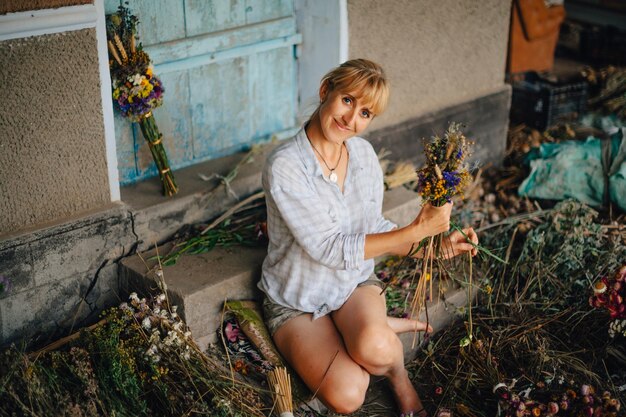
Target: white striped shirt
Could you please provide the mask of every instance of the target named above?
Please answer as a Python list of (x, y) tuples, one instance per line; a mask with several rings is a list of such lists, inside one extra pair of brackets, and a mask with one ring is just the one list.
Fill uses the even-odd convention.
[(262, 183), (266, 194), (269, 242), (268, 253), (263, 264), (261, 281), (258, 286), (272, 302), (301, 311), (313, 313), (315, 319), (341, 307), (359, 283), (368, 279), (373, 272), (374, 259), (364, 260), (365, 235), (392, 230), (396, 226), (382, 216), (382, 204), (384, 188), (382, 172), (375, 152), (369, 142), (359, 137), (353, 137), (346, 141), (349, 158), (343, 194), (337, 184), (326, 179), (303, 128), (295, 137), (278, 146), (268, 157), (263, 173)]

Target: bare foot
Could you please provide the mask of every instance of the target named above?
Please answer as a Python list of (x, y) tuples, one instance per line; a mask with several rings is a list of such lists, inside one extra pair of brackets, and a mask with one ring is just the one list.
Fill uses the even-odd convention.
[(408, 332), (421, 331), (425, 331), (428, 333), (432, 333), (434, 329), (430, 325), (426, 328), (426, 323), (416, 320), (404, 318), (389, 317), (388, 315), (387, 319), (387, 323), (396, 334)]
[(412, 415), (408, 413), (414, 412), (413, 417), (425, 417), (426, 413), (419, 397), (408, 376), (407, 370), (403, 369), (401, 374), (389, 379), (390, 384), (397, 404), (400, 411), (405, 415)]

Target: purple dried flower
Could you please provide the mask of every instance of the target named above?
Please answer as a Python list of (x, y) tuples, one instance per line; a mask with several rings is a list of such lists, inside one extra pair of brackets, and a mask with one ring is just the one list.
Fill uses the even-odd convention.
[(451, 188), (455, 187), (460, 183), (461, 179), (457, 171), (444, 171), (443, 170), (442, 175), (446, 183), (446, 187)]

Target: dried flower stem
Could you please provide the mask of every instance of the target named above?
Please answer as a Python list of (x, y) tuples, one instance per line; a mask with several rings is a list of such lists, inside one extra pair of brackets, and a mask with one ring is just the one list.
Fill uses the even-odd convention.
[(119, 56), (115, 47), (111, 41), (109, 41), (111, 40), (107, 41), (108, 49), (112, 56), (118, 64), (118, 65), (122, 65), (122, 62)]
[[(433, 246), (434, 237), (430, 236), (427, 247), (425, 248), (422, 266), (422, 271), (416, 288), (411, 307), (411, 311), (410, 318), (417, 318), (422, 309), (426, 306), (426, 298), (428, 281), (431, 281), (431, 295), (432, 293), (432, 275), (433, 252), (434, 244)], [(415, 331), (412, 344), (412, 348), (415, 348), (417, 337), (417, 331)]]
[(203, 235), (228, 218), (239, 210), (240, 208), (245, 206), (253, 201), (264, 197), (264, 192), (262, 191), (252, 195), (233, 206), (204, 229), (200, 234)]
[(116, 33), (114, 36), (114, 41), (122, 57), (122, 60), (124, 63), (128, 61), (128, 56), (122, 43), (118, 35)]
[(232, 382), (235, 383), (234, 372), (230, 358), (229, 352), (224, 337), (224, 331), (223, 327), (224, 321), (224, 317), (226, 309), (226, 305), (227, 299), (225, 298), (221, 315), (220, 322), (220, 335), (223, 346), (225, 350), (228, 362)]
[(167, 196), (172, 196), (178, 192), (178, 188), (173, 174), (170, 168), (168, 158), (162, 142), (162, 135), (158, 128), (151, 112), (141, 118), (139, 122), (140, 128), (144, 137), (148, 143), (162, 183), (163, 194)]
[(33, 359), (38, 357), (42, 354), (55, 350), (76, 339), (80, 336), (81, 332), (86, 330), (87, 331), (92, 330), (101, 325), (105, 324), (108, 320), (105, 318), (92, 325), (84, 328), (82, 330), (75, 332), (52, 343), (34, 352), (28, 354), (29, 359)]
[(469, 265), (468, 288), (468, 314), (469, 318), (468, 319), (469, 323), (468, 336), (471, 341), (473, 337), (473, 331), (472, 308), (473, 299), (472, 294), (472, 264), (473, 266), (472, 260), (472, 256), (471, 252), (468, 252)]

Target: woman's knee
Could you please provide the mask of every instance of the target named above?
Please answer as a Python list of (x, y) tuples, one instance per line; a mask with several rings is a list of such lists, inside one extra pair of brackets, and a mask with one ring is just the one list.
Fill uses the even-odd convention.
[(349, 353), (355, 360), (363, 366), (387, 367), (395, 364), (403, 354), (402, 344), (399, 338), (390, 328), (384, 327), (369, 327), (360, 332), (355, 341), (349, 344)]
[(369, 373), (359, 368), (358, 372), (329, 375), (318, 392), (319, 396), (328, 407), (337, 413), (344, 414), (349, 414), (358, 410), (364, 402), (367, 389), (369, 385)]

